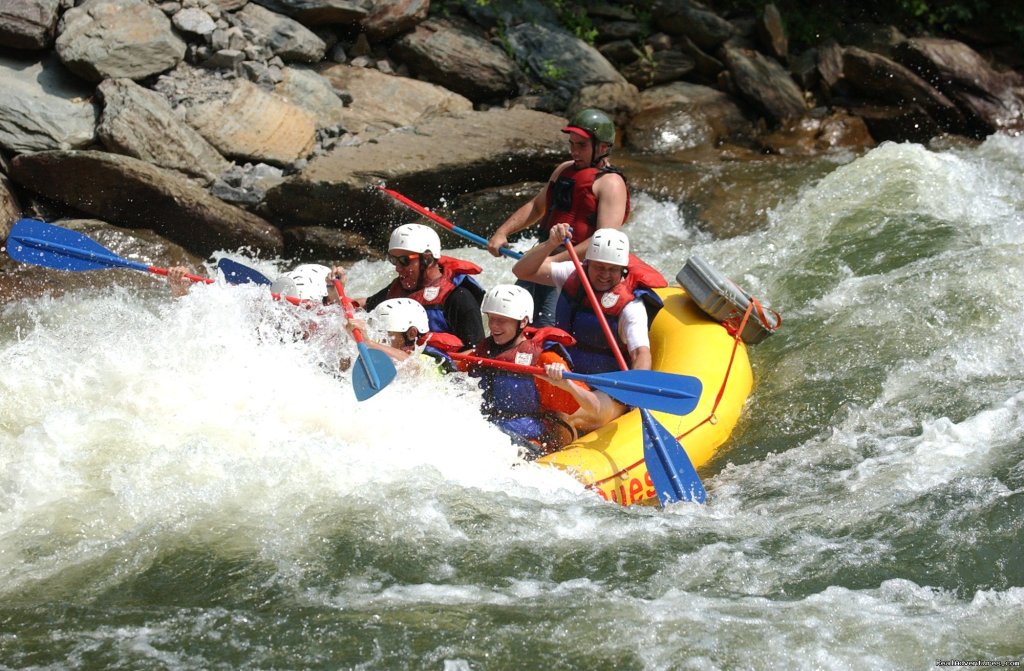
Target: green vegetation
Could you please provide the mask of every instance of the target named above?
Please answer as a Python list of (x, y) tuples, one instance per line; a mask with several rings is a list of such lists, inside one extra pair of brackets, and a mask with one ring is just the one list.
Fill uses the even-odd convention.
[(584, 6), (567, 0), (552, 0), (552, 5), (557, 13), (562, 24), (578, 38), (592, 45), (597, 37), (598, 31), (591, 21)]
[(566, 67), (557, 66), (553, 60), (547, 59), (542, 64), (542, 74), (545, 78), (553, 81), (557, 81), (563, 78), (567, 73)]

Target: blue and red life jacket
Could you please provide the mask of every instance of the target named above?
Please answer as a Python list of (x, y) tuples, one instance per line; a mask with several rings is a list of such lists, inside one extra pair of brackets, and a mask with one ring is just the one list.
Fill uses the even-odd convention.
[[(604, 334), (597, 316), (592, 309), (578, 273), (573, 272), (563, 286), (556, 305), (556, 323), (575, 338), (576, 344), (567, 349), (572, 357), (575, 372), (587, 374), (607, 372), (619, 369), (616, 357)], [(630, 253), (626, 274), (622, 280), (611, 289), (597, 297), (616, 342), (625, 360), (629, 362), (629, 354), (625, 343), (621, 342), (618, 332), (619, 315), (628, 303), (637, 298), (642, 300), (647, 311), (648, 328), (659, 310), (664, 306), (663, 301), (652, 289), (666, 287), (667, 282), (661, 273)]]
[(429, 331), (434, 332), (451, 332), (451, 327), (444, 314), (443, 307), (448, 296), (459, 286), (463, 286), (472, 292), (478, 303), (482, 301), (484, 290), (472, 275), (478, 274), (482, 271), (481, 267), (471, 262), (441, 255), (437, 262), (442, 274), (436, 281), (426, 284), (415, 291), (409, 292), (402, 287), (400, 278), (395, 278), (389, 287), (386, 297), (387, 299), (404, 297), (413, 299), (423, 305), (428, 317)]
[[(540, 224), (540, 233), (542, 240), (546, 238), (551, 228), (558, 223), (568, 223), (572, 228), (572, 243), (577, 244), (590, 238), (596, 230), (597, 218), (597, 200), (593, 191), (593, 183), (601, 176), (608, 173), (622, 174), (619, 170), (608, 166), (600, 168), (589, 167), (578, 169), (571, 165), (562, 170), (555, 182), (548, 184), (546, 195), (546, 213)], [(628, 191), (623, 223), (628, 218), (630, 207)]]
[[(492, 421), (526, 417), (536, 417), (540, 427), (540, 416), (549, 411), (543, 406), (533, 375), (516, 373), (477, 365), (469, 374), (480, 378), (480, 386), (484, 392), (484, 411)], [(570, 363), (570, 358), (565, 348), (575, 342), (571, 335), (560, 329), (553, 327), (532, 328), (527, 326), (523, 331), (524, 339), (516, 346), (502, 349), (489, 337), (476, 346), (474, 353), (478, 357), (536, 367), (542, 354), (547, 351), (554, 351)]]

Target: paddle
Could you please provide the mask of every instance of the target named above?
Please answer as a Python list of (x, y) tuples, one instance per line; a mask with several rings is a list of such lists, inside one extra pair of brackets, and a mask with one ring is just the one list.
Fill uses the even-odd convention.
[[(692, 501), (703, 503), (706, 499), (706, 491), (690, 459), (676, 438), (654, 419), (647, 408), (640, 407), (643, 429), (643, 445), (644, 459), (653, 484), (662, 505), (679, 501)], [(573, 246), (570, 238), (566, 237), (564, 243), (595, 314), (620, 367), (624, 371), (629, 369), (622, 355), (583, 267)]]
[[(18, 261), (61, 270), (84, 271), (121, 267), (167, 276), (168, 269), (124, 259), (83, 234), (34, 219), (20, 219), (13, 226), (7, 240), (7, 251), (10, 257)], [(185, 278), (193, 282), (213, 283), (214, 279), (186, 274)]]
[[(163, 276), (168, 276), (168, 269), (124, 259), (85, 235), (65, 228), (33, 219), (21, 219), (14, 224), (8, 237), (6, 246), (9, 256), (16, 261), (62, 270), (81, 271), (115, 268), (126, 268)], [(287, 301), (296, 305), (308, 303), (305, 299), (271, 293), (274, 299)], [(185, 273), (184, 277), (192, 282), (214, 283), (214, 279)], [(247, 269), (257, 275), (255, 270)], [(242, 264), (234, 264), (243, 268)]]
[[(483, 247), (487, 247), (488, 241), (483, 237), (456, 226), (443, 218), (399, 193), (379, 185), (379, 189), (396, 200), (428, 218), (450, 231)], [(521, 253), (503, 247), (499, 249), (501, 254), (518, 260), (522, 257)]]
[[(580, 374), (567, 371), (562, 374), (564, 378), (578, 380), (603, 391), (625, 405), (650, 408), (663, 412), (680, 415), (688, 414), (696, 407), (702, 390), (702, 384), (698, 378), (656, 371), (628, 370), (596, 374)], [(545, 368), (489, 359), (448, 351), (448, 357), (478, 365), (524, 374), (545, 375)]]
[(217, 264), (218, 269), (222, 272), (229, 283), (235, 285), (249, 283), (260, 285), (272, 285), (271, 280), (261, 273), (254, 269), (225, 257), (222, 257)]
[[(356, 398), (360, 401), (368, 399), (380, 391), (392, 381), (396, 375), (396, 369), (390, 357), (384, 352), (370, 348), (365, 344), (363, 335), (357, 327), (352, 331), (360, 354), (353, 369), (353, 385)], [(354, 313), (351, 302), (345, 293), (343, 286), (337, 278), (332, 281), (338, 293), (347, 319), (354, 319)]]

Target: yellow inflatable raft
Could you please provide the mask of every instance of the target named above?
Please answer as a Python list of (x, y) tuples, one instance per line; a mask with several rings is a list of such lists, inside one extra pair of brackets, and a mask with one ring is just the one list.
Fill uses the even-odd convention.
[[(711, 459), (715, 452), (730, 436), (752, 387), (752, 374), (745, 345), (700, 309), (681, 287), (672, 287), (656, 290), (666, 305), (655, 318), (650, 330), (653, 370), (695, 376), (702, 381), (703, 391), (696, 409), (686, 417), (654, 412), (655, 419), (677, 438), (698, 470)], [(606, 426), (584, 436), (561, 450), (538, 459), (538, 463), (549, 464), (568, 471), (607, 500), (629, 505), (640, 503), (657, 504), (658, 500), (644, 461), (641, 413), (634, 409)]]

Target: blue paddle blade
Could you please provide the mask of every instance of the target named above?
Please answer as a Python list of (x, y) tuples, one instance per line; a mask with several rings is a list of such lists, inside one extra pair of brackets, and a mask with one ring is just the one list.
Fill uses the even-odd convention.
[(360, 342), (358, 346), (360, 353), (352, 369), (353, 373), (353, 385), (356, 397), (360, 401), (365, 400), (375, 395), (390, 383), (396, 375), (396, 369), (390, 357), (384, 352), (368, 348), (365, 344)]
[(589, 375), (566, 374), (565, 377), (581, 379), (593, 387), (603, 391), (613, 398), (628, 406), (644, 408), (677, 415), (685, 415), (693, 411), (699, 402), (702, 391), (702, 382), (696, 377), (649, 370), (628, 370)]
[(83, 234), (33, 219), (21, 219), (16, 222), (10, 232), (6, 246), (9, 256), (16, 261), (62, 270), (83, 271), (120, 267), (148, 271), (148, 265), (123, 259)]
[(689, 457), (676, 438), (645, 409), (640, 409), (643, 422), (644, 441), (643, 445), (645, 462), (660, 501), (662, 505), (682, 501), (705, 502), (707, 496), (706, 491)]
[(271, 285), (271, 280), (261, 273), (245, 265), (232, 260), (228, 258), (220, 258), (217, 264), (218, 269), (223, 273), (226, 279), (230, 284), (235, 285), (250, 283), (258, 285)]

